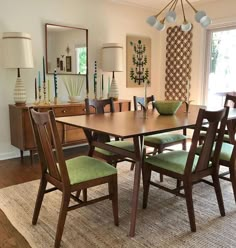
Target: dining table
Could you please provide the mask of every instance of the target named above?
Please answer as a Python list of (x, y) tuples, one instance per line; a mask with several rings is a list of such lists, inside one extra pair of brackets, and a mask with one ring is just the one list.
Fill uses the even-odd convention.
[[(132, 111), (109, 113), (62, 117), (56, 118), (56, 121), (69, 125), (82, 128), (84, 131), (88, 141), (89, 147), (89, 151), (88, 155), (92, 156), (95, 147), (101, 148), (131, 159), (135, 161), (135, 166), (132, 197), (131, 202), (129, 236), (134, 238), (135, 234), (136, 220), (138, 204), (141, 173), (144, 155), (144, 136), (154, 134), (186, 129), (194, 127), (196, 122), (198, 113), (200, 108), (206, 108), (203, 106), (191, 105), (187, 113), (185, 107), (182, 107), (173, 115), (160, 115), (156, 110), (138, 111)], [(121, 140), (132, 139), (134, 146), (134, 151), (130, 151), (119, 148), (106, 143), (99, 142), (93, 132), (97, 132), (109, 135)], [(232, 110), (229, 114), (230, 118), (236, 118), (236, 110)]]

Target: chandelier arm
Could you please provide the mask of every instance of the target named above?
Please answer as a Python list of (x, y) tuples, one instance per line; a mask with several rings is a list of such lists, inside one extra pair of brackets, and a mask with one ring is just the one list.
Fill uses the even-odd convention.
[(184, 18), (184, 22), (186, 22), (186, 18), (183, 4), (183, 0), (181, 0), (181, 4), (183, 16)]
[(159, 13), (155, 15), (155, 19), (156, 18), (167, 8), (175, 1), (177, 0), (171, 0)]
[(194, 11), (196, 13), (199, 11), (187, 0), (185, 0), (188, 4)]
[(171, 11), (172, 9), (174, 11), (178, 2), (178, 0), (174, 0), (174, 1), (171, 6), (169, 10)]

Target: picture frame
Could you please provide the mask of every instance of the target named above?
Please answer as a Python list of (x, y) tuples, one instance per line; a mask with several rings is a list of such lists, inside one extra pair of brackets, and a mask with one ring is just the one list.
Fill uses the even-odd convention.
[(57, 67), (60, 68), (60, 58), (58, 56), (57, 61)]
[(72, 68), (71, 67), (71, 56), (66, 56), (66, 72), (71, 72)]
[(126, 56), (126, 86), (127, 88), (140, 87), (144, 87), (144, 85), (145, 81), (149, 87), (151, 84), (151, 38), (143, 36), (127, 35), (126, 40), (126, 49), (127, 53)]

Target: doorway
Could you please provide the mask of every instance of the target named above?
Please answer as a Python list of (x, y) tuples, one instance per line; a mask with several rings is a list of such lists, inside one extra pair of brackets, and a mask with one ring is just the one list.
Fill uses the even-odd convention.
[(236, 92), (236, 26), (232, 27), (208, 30), (207, 33), (207, 48), (206, 65), (207, 65), (204, 96), (206, 105), (212, 107), (222, 107), (224, 103), (225, 94), (227, 93)]

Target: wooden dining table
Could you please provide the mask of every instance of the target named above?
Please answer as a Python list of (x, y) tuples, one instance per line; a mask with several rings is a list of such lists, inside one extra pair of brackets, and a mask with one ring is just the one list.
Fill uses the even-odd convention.
[[(125, 157), (133, 159), (136, 162), (134, 175), (132, 201), (131, 206), (131, 214), (129, 236), (133, 237), (135, 234), (136, 219), (138, 203), (139, 192), (141, 172), (144, 150), (144, 136), (154, 134), (189, 128), (195, 125), (199, 109), (202, 106), (191, 105), (187, 113), (184, 108), (180, 108), (175, 115), (159, 115), (156, 110), (140, 111), (133, 111), (86, 115), (62, 117), (56, 118), (56, 122), (60, 122), (65, 124), (83, 128), (87, 138), (90, 149), (88, 155), (92, 155), (95, 147), (102, 148)], [(134, 152), (129, 151), (100, 142), (95, 139), (93, 133), (98, 132), (110, 135), (123, 140), (130, 138), (133, 139), (134, 148)], [(231, 118), (236, 116), (236, 111), (231, 112)]]

